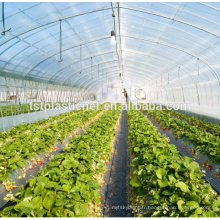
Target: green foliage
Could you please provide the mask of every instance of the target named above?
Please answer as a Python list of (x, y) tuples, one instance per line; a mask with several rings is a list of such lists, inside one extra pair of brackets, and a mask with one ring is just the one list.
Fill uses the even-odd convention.
[[(81, 127), (87, 122), (97, 115), (101, 111), (95, 110), (77, 110), (68, 113), (62, 114), (53, 118), (49, 118), (48, 120), (43, 120), (43, 125), (41, 122), (37, 122), (45, 127), (40, 126), (35, 128), (36, 123), (27, 125), (29, 130), (22, 134), (23, 130), (23, 126), (20, 133), (18, 131), (20, 127), (16, 128), (18, 134), (21, 134), (14, 140), (10, 140), (6, 142), (1, 146), (0, 151), (0, 167), (6, 167), (8, 168), (0, 171), (0, 178), (7, 178), (11, 176), (12, 171), (19, 167), (24, 167), (28, 160), (40, 154), (42, 150), (48, 152), (55, 143), (57, 139), (63, 142), (64, 138), (68, 136), (72, 131), (78, 127)], [(65, 161), (63, 165), (64, 167), (73, 165), (75, 166), (79, 165), (77, 161)], [(52, 121), (54, 123), (47, 124)]]
[(178, 118), (179, 119), (183, 119), (187, 121), (192, 125), (196, 126), (198, 128), (202, 129), (203, 131), (207, 131), (213, 133), (215, 135), (219, 136), (220, 134), (220, 126), (216, 124), (211, 123), (204, 120), (200, 120), (194, 117), (195, 116), (190, 116), (183, 114), (185, 113), (180, 113), (173, 110), (169, 110), (165, 109), (164, 112), (172, 116), (174, 116)]
[[(148, 115), (154, 118), (157, 122), (161, 124), (161, 128), (165, 129), (168, 128), (172, 129), (172, 131), (177, 137), (189, 140), (190, 142), (194, 144), (195, 149), (197, 149), (197, 153), (206, 154), (210, 160), (211, 161), (215, 163), (219, 163), (220, 157), (219, 151), (220, 149), (220, 141), (219, 137), (206, 131), (208, 128), (202, 129), (200, 124), (206, 124), (202, 121), (201, 123), (197, 118), (197, 126), (193, 126), (193, 125), (187, 122), (171, 116), (172, 115), (174, 114), (173, 111), (169, 112), (168, 110), (166, 111), (150, 110), (152, 111), (148, 111)], [(209, 126), (209, 130), (217, 130), (216, 125), (212, 124), (212, 127), (210, 124)], [(180, 115), (176, 113), (175, 113), (175, 115)], [(213, 127), (213, 129), (210, 128)]]
[[(142, 209), (135, 210), (137, 216), (143, 216), (148, 217), (152, 216), (159, 217), (200, 217), (211, 216), (213, 217), (220, 216), (220, 198), (212, 188), (210, 184), (206, 183), (197, 163), (190, 158), (186, 157), (181, 157), (178, 153), (175, 146), (170, 144), (168, 139), (160, 134), (159, 132), (140, 111), (127, 111), (127, 115), (129, 130), (129, 149), (132, 155), (131, 186), (131, 191), (129, 196), (129, 200), (132, 205), (139, 206), (152, 207), (148, 211), (140, 210)], [(139, 151), (135, 150), (139, 147)]]
[(115, 136), (115, 127), (120, 115), (120, 111), (111, 111), (109, 110), (98, 119), (92, 123), (86, 131), (81, 135), (76, 136), (72, 138), (65, 151), (56, 155), (46, 167), (38, 171), (35, 178), (29, 180), (29, 187), (25, 189), (21, 187), (16, 195), (16, 204), (5, 208), (0, 214), (3, 217), (12, 217), (16, 216), (29, 217), (83, 217), (88, 215), (88, 204), (92, 202), (99, 203), (99, 195), (100, 183), (94, 177), (99, 175), (105, 171), (105, 160), (109, 160), (111, 155), (113, 144), (113, 140)]

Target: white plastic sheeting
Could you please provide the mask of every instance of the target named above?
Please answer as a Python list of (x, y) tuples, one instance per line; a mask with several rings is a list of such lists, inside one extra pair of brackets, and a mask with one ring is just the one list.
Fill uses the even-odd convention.
[[(49, 116), (54, 116), (71, 111), (68, 107), (67, 110), (61, 110), (63, 109), (57, 110), (46, 110), (42, 111), (34, 112), (23, 114), (11, 116), (4, 117), (0, 117), (0, 132), (7, 130), (18, 125), (22, 123), (33, 123), (40, 120), (49, 118)], [(80, 107), (80, 104), (88, 104), (86, 105), (94, 104), (97, 102), (95, 101), (82, 101), (77, 103), (78, 107)]]
[(96, 96), (97, 101), (101, 103), (108, 102), (114, 103), (126, 101), (124, 96), (122, 92), (124, 91), (124, 87), (126, 89), (128, 97), (128, 101), (133, 102), (137, 101), (143, 102), (143, 100), (138, 100), (135, 95), (137, 89), (144, 89), (144, 87), (141, 87), (141, 86), (131, 82), (130, 82), (123, 84), (124, 85), (113, 83), (108, 83), (101, 88), (103, 89), (100, 89)]
[[(134, 82), (147, 89), (149, 99), (162, 103), (185, 102), (190, 103), (193, 111), (220, 118), (220, 18), (220, 3), (170, 2), (172, 3), (158, 2), (111, 3), (90, 2), (84, 3), (80, 2), (22, 3), (12, 2), (14, 3), (5, 3), (5, 30), (12, 29), (4, 35), (0, 35), (0, 75), (10, 77), (77, 88), (87, 92), (96, 93), (104, 86), (107, 81), (111, 82), (120, 83), (120, 72), (124, 82)], [(110, 43), (110, 34), (113, 28), (116, 32), (116, 46), (112, 47)], [(112, 18), (113, 10), (115, 15), (114, 22)]]

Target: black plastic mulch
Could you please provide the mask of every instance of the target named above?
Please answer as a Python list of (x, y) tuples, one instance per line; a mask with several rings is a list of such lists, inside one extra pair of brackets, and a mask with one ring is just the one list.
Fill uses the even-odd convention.
[(105, 217), (131, 217), (131, 210), (129, 210), (129, 206), (127, 201), (128, 199), (129, 183), (128, 185), (129, 165), (129, 159), (127, 139), (127, 135), (128, 131), (126, 117), (126, 111), (122, 109), (122, 113), (121, 117), (120, 122), (116, 136), (115, 149), (114, 154), (111, 159), (111, 163), (107, 165), (109, 169), (105, 174), (104, 179), (108, 185), (103, 186), (101, 191), (102, 195), (101, 194), (102, 199), (103, 215)]

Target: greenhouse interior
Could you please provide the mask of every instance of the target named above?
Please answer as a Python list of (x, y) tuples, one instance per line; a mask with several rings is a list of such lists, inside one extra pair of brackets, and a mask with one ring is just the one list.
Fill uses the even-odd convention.
[(220, 2), (165, 2), (1, 2), (0, 7), (0, 185), (0, 217), (201, 217), (220, 217), (220, 64)]

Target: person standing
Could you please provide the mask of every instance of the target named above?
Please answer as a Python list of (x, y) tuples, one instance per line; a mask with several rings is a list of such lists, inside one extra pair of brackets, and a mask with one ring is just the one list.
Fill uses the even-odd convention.
[(128, 101), (128, 95), (126, 89), (124, 87), (124, 95), (126, 99), (126, 104)]

